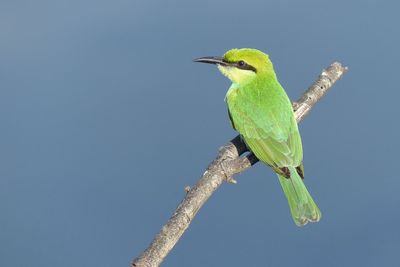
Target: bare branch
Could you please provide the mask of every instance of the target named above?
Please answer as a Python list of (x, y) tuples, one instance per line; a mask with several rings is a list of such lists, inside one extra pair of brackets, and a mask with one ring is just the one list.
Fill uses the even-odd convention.
[[(217, 158), (209, 164), (207, 169), (196, 185), (189, 189), (185, 197), (167, 223), (165, 224), (146, 250), (132, 262), (132, 266), (139, 267), (154, 267), (159, 266), (178, 241), (189, 225), (199, 210), (209, 198), (224, 181), (235, 182), (232, 177), (234, 175), (244, 171), (258, 161), (254, 155), (250, 154), (245, 157), (238, 157), (247, 150), (239, 136), (220, 148)], [(298, 101), (293, 103), (296, 119), (299, 123), (311, 109), (342, 75), (347, 71), (347, 67), (342, 66), (339, 62), (335, 62), (320, 74), (316, 82), (308, 88), (308, 89)]]

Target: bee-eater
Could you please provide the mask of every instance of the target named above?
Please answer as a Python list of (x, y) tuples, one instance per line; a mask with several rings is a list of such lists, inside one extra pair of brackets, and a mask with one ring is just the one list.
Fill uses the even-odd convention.
[(249, 149), (261, 161), (269, 166), (277, 173), (279, 180), (287, 199), (293, 219), (297, 225), (301, 226), (311, 222), (318, 222), (321, 216), (320, 211), (307, 190), (303, 181), (304, 177), (304, 170), (302, 162), (303, 155), (301, 138), (290, 100), (278, 80), (268, 55), (256, 49), (243, 48), (229, 50), (221, 57), (204, 57), (193, 60), (197, 62), (216, 64), (219, 70), (233, 82), (227, 92), (226, 97), (229, 115), (233, 128), (238, 131)]

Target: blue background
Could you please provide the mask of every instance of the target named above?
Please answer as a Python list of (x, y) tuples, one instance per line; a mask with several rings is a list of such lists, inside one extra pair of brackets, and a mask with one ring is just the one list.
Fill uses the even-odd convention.
[(203, 208), (165, 262), (167, 266), (398, 266), (400, 246), (400, 202), (398, 101), (399, 53), (399, 5), (394, 1), (210, 1), (89, 0), (59, 1), (34, 1), (0, 0), (0, 266), (125, 266), (145, 248), (184, 196), (184, 187), (195, 183), (216, 154), (217, 148), (236, 135), (228, 122), (224, 97), (230, 83), (214, 67), (192, 63), (193, 57), (219, 55), (233, 47), (254, 47), (269, 53), (281, 82), (292, 99), (297, 99), (316, 78), (322, 69), (337, 59), (351, 68), (300, 125), (304, 147), (307, 186), (324, 214), (320, 223), (299, 228), (292, 222), (287, 204), (276, 177), (270, 169), (259, 164), (237, 177), (238, 185), (223, 185)]

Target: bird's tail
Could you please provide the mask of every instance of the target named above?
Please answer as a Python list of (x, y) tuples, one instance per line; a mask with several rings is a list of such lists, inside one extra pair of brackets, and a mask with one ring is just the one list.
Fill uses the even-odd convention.
[(319, 209), (313, 200), (306, 187), (302, 179), (297, 172), (295, 167), (289, 167), (290, 172), (292, 177), (286, 178), (278, 174), (279, 180), (288, 201), (293, 219), (298, 226), (302, 226), (310, 222), (318, 222), (321, 217), (321, 213)]

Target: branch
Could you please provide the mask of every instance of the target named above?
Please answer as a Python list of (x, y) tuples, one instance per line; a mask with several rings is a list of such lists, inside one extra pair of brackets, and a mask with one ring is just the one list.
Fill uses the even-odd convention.
[[(178, 241), (188, 227), (199, 210), (209, 198), (221, 185), (225, 181), (236, 183), (232, 176), (246, 170), (256, 163), (259, 160), (251, 153), (244, 157), (238, 157), (247, 150), (239, 135), (228, 143), (220, 148), (217, 158), (210, 163), (203, 175), (195, 186), (187, 190), (187, 194), (167, 223), (165, 224), (146, 250), (132, 262), (132, 267), (154, 267), (159, 266)], [(298, 101), (293, 103), (296, 119), (298, 123), (308, 114), (311, 109), (333, 85), (347, 71), (347, 67), (343, 67), (340, 63), (335, 62), (320, 74), (317, 81), (312, 85), (308, 89)]]

